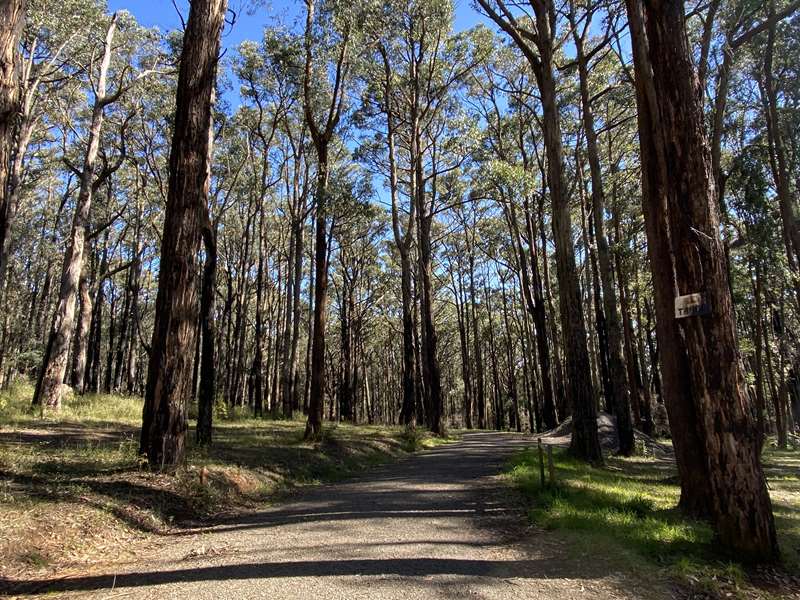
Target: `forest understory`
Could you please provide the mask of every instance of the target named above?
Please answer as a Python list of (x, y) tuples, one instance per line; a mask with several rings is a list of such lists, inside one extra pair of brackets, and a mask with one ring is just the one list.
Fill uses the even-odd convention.
[[(680, 491), (673, 459), (648, 455), (629, 458), (610, 455), (604, 468), (594, 468), (577, 461), (562, 450), (555, 451), (554, 482), (550, 480), (549, 469), (542, 484), (538, 453), (534, 448), (515, 455), (505, 474), (522, 494), (532, 523), (543, 530), (554, 531), (566, 542), (571, 556), (581, 557), (598, 556), (610, 557), (614, 567), (625, 571), (646, 573), (643, 578), (667, 579), (673, 582), (677, 598), (800, 598), (800, 452), (777, 450), (773, 444), (763, 457), (779, 537), (784, 556), (782, 565), (761, 567), (743, 564), (721, 552), (715, 542), (713, 530), (707, 522), (685, 518), (677, 508)], [(669, 446), (669, 439), (660, 442)]]

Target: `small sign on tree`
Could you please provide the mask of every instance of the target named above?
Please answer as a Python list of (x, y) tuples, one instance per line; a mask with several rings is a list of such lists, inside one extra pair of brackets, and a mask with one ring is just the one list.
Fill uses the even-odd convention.
[(711, 308), (701, 293), (694, 293), (686, 295), (675, 297), (675, 318), (678, 319), (705, 315), (711, 313)]

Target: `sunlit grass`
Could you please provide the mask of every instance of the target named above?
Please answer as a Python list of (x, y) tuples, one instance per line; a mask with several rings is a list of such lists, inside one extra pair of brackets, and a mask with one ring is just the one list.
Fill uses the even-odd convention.
[[(574, 459), (561, 449), (554, 452), (556, 482), (541, 484), (538, 451), (528, 450), (515, 456), (509, 465), (507, 474), (529, 502), (529, 519), (544, 529), (559, 530), (573, 541), (576, 548), (602, 554), (627, 566), (638, 565), (642, 568), (663, 569), (698, 593), (736, 595), (746, 580), (744, 568), (728, 556), (719, 553), (711, 527), (706, 522), (689, 519), (677, 510), (680, 491), (673, 465), (668, 462), (645, 458), (608, 457), (605, 468), (595, 468)], [(800, 456), (797, 452), (767, 451), (765, 455), (765, 467), (768, 474), (785, 570), (794, 573), (800, 566), (797, 553), (800, 548), (800, 482), (795, 465)], [(772, 597), (759, 591), (756, 597)]]
[(14, 383), (7, 390), (0, 390), (0, 426), (4, 426), (49, 423), (68, 423), (72, 422), (93, 423), (137, 424), (141, 422), (143, 402), (140, 397), (111, 394), (94, 394), (78, 395), (71, 393), (64, 394), (61, 408), (57, 411), (31, 405), (35, 386), (30, 382), (21, 380)]
[[(510, 470), (511, 477), (531, 501), (530, 517), (540, 526), (551, 529), (564, 528), (610, 538), (649, 557), (661, 558), (667, 555), (681, 556), (706, 551), (713, 533), (705, 523), (686, 520), (675, 511), (680, 489), (675, 485), (658, 479), (667, 477), (655, 470), (641, 475), (629, 474), (619, 470), (619, 460), (612, 459), (611, 464), (615, 469), (596, 469), (583, 464), (569, 457), (565, 452), (557, 450), (555, 454), (557, 484), (541, 486), (539, 477), (538, 454), (534, 451), (527, 451), (515, 457)], [(640, 467), (648, 463), (644, 458), (634, 463)]]

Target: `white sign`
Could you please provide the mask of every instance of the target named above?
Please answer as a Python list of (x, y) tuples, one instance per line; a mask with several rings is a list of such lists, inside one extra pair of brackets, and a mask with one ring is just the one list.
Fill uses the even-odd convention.
[(711, 307), (705, 301), (702, 294), (696, 293), (692, 294), (675, 297), (675, 318), (678, 319), (709, 314), (711, 311)]

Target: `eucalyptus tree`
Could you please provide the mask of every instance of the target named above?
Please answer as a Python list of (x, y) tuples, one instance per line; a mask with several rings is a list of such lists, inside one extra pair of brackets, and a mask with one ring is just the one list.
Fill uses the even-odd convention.
[(15, 208), (10, 196), (8, 182), (15, 128), (21, 102), (21, 82), (19, 78), (19, 66), (20, 60), (18, 47), (24, 24), (26, 7), (24, 0), (8, 0), (0, 4), (0, 65), (0, 298), (4, 291), (8, 239), (10, 235), (11, 222)]
[(607, 392), (612, 398), (606, 398), (616, 417), (619, 437), (619, 454), (630, 455), (634, 450), (634, 434), (631, 419), (629, 384), (623, 354), (623, 333), (615, 290), (612, 258), (605, 230), (605, 195), (603, 175), (595, 114), (592, 98), (601, 97), (609, 88), (594, 91), (590, 76), (599, 61), (595, 58), (602, 55), (612, 39), (612, 29), (618, 27), (618, 14), (606, 14), (606, 30), (598, 40), (589, 41), (589, 34), (597, 18), (598, 8), (590, 3), (579, 12), (574, 1), (570, 1), (568, 17), (574, 43), (578, 75), (583, 132), (586, 140), (586, 152), (590, 170), (593, 230), (596, 243), (602, 292), (602, 304), (607, 340), (609, 381)]
[[(301, 69), (301, 49), (295, 37), (272, 30), (266, 30), (261, 47), (249, 42), (241, 45), (235, 70), (237, 77), (242, 83), (244, 106), (240, 111), (244, 120), (249, 122), (247, 127), (253, 149), (251, 160), (258, 165), (257, 186), (257, 199), (259, 210), (258, 260), (256, 290), (255, 353), (252, 368), (256, 412), (260, 411), (263, 404), (262, 357), (263, 334), (262, 295), (265, 265), (263, 248), (265, 200), (275, 187), (288, 180), (287, 174), (293, 154), (279, 151), (280, 137), (289, 136), (289, 145), (293, 143), (290, 116), (298, 99)], [(294, 174), (298, 176), (297, 187), (289, 202), (291, 222), (286, 281), (287, 314), (297, 315), (292, 304), (296, 296), (293, 290), (301, 274), (302, 260), (302, 224), (305, 219), (304, 195), (300, 191), (299, 165), (295, 164)], [(288, 371), (292, 319), (285, 319), (287, 329), (281, 334), (280, 353), (284, 364), (281, 390), (284, 394), (283, 413), (291, 416), (292, 373)], [(295, 258), (300, 257), (300, 266)]]
[(195, 265), (201, 237), (201, 215), (205, 214), (209, 182), (210, 138), (212, 119), (212, 102), (216, 77), (221, 34), (226, 8), (226, 0), (194, 0), (191, 5), (183, 40), (176, 98), (175, 121), (171, 146), (167, 203), (159, 266), (159, 280), (154, 329), (150, 351), (139, 452), (146, 454), (151, 467), (173, 468), (181, 462), (185, 453), (186, 409), (191, 393), (192, 361), (197, 312)]
[(401, 411), (401, 420), (405, 426), (414, 428), (417, 422), (416, 399), (420, 391), (414, 347), (414, 333), (415, 328), (412, 283), (412, 256), (417, 204), (410, 200), (406, 206), (401, 206), (401, 199), (409, 194), (401, 194), (401, 158), (398, 154), (401, 140), (398, 134), (402, 121), (403, 96), (405, 85), (403, 64), (397, 65), (402, 59), (401, 49), (404, 42), (394, 32), (405, 23), (404, 8), (410, 8), (407, 3), (386, 2), (380, 15), (379, 26), (374, 31), (374, 52), (364, 71), (366, 86), (363, 108), (359, 117), (363, 119), (372, 117), (373, 122), (381, 115), (386, 123), (368, 123), (371, 127), (379, 132), (372, 141), (364, 141), (359, 149), (360, 158), (369, 164), (387, 180), (390, 197), (393, 239), (400, 259), (401, 297), (402, 304), (403, 344), (402, 382), (403, 397)]
[[(798, 307), (800, 307), (800, 226), (793, 197), (798, 191), (792, 189), (792, 173), (797, 171), (798, 160), (796, 156), (796, 143), (792, 142), (793, 136), (792, 131), (781, 118), (781, 108), (779, 104), (780, 89), (777, 81), (775, 63), (782, 60), (775, 55), (776, 46), (781, 41), (778, 29), (779, 16), (776, 12), (775, 2), (769, 2), (767, 6), (767, 14), (762, 23), (751, 28), (750, 32), (766, 29), (766, 43), (763, 47), (762, 67), (759, 79), (759, 85), (770, 156), (770, 165), (780, 211), (785, 249), (788, 262), (796, 278), (795, 286)], [(783, 11), (784, 15), (800, 8), (800, 3), (793, 3)], [(791, 165), (794, 154), (794, 165)]]
[[(376, 301), (381, 299), (385, 292), (385, 277), (381, 271), (378, 240), (386, 234), (386, 216), (376, 205), (368, 203), (373, 190), (363, 173), (338, 173), (334, 199), (335, 225), (332, 231), (333, 238), (336, 243), (335, 258), (338, 268), (334, 278), (339, 307), (340, 347), (338, 398), (338, 414), (341, 419), (355, 422), (358, 417), (359, 398), (366, 382), (365, 355), (365, 345), (369, 343), (365, 336), (370, 314)], [(363, 402), (370, 423), (374, 419), (368, 414), (369, 402)]]
[[(536, 220), (532, 215), (539, 185), (536, 174), (540, 169), (538, 150), (532, 141), (539, 135), (535, 111), (529, 102), (531, 82), (527, 67), (510, 47), (500, 47), (473, 77), (469, 99), (475, 111), (486, 124), (483, 132), (482, 151), (476, 162), (480, 165), (473, 185), (475, 194), (484, 194), (496, 201), (502, 210), (511, 238), (516, 257), (525, 307), (532, 319), (536, 334), (537, 358), (541, 380), (539, 388), (542, 396), (541, 419), (546, 429), (552, 429), (558, 424), (556, 410), (551, 362), (551, 347), (548, 323), (554, 316), (547, 313), (540, 262), (546, 270), (546, 242), (538, 249)], [(546, 237), (542, 228), (542, 240)]]
[[(736, 328), (725, 256), (719, 234), (719, 215), (698, 79), (688, 44), (683, 2), (677, 0), (657, 4), (626, 0), (635, 70), (642, 169), (643, 206), (654, 289), (665, 402), (669, 411), (682, 490), (681, 506), (690, 513), (710, 516), (722, 544), (741, 557), (763, 560), (778, 556), (778, 549), (773, 516), (760, 459), (760, 439), (737, 348)], [(679, 319), (674, 312), (677, 295), (700, 293), (708, 314)]]
[(288, 315), (283, 334), (283, 364), (281, 372), (281, 380), (284, 416), (291, 417), (294, 411), (300, 408), (299, 346), (301, 331), (301, 299), (306, 232), (306, 223), (310, 212), (309, 199), (311, 191), (311, 162), (306, 140), (308, 132), (301, 114), (290, 114), (285, 120), (283, 150), (286, 157), (284, 172), (284, 192), (291, 226), (290, 235), (289, 259), (291, 280), (287, 280), (286, 298)]
[(369, 89), (371, 106), (367, 109), (382, 115), (383, 124), (374, 126), (380, 133), (388, 166), (385, 172), (392, 203), (394, 241), (400, 254), (402, 285), (404, 297), (404, 421), (409, 424), (415, 422), (410, 411), (413, 389), (413, 310), (411, 298), (412, 264), (412, 232), (416, 234), (416, 276), (420, 299), (421, 361), (420, 374), (427, 426), (436, 433), (443, 433), (442, 413), (444, 404), (436, 327), (434, 320), (433, 250), (431, 233), (435, 215), (443, 208), (438, 184), (441, 177), (459, 169), (469, 155), (465, 123), (456, 103), (467, 76), (489, 51), (480, 31), (452, 34), (453, 5), (450, 0), (434, 2), (385, 3), (381, 31), (386, 32), (375, 40), (373, 84)]
[[(108, 186), (110, 178), (121, 166), (126, 156), (125, 139), (127, 126), (133, 117), (133, 113), (118, 114), (119, 142), (115, 158), (104, 145), (101, 152), (102, 130), (106, 112), (143, 77), (153, 71), (144, 68), (138, 73), (130, 73), (141, 44), (137, 23), (123, 16), (123, 43), (119, 45), (116, 59), (112, 66), (113, 45), (120, 15), (113, 14), (107, 24), (102, 44), (103, 52), (98, 65), (93, 53), (86, 68), (88, 85), (94, 97), (89, 107), (90, 116), (86, 128), (81, 168), (74, 165), (68, 156), (64, 155), (63, 161), (81, 182), (76, 200), (71, 230), (63, 263), (58, 299), (33, 402), (55, 409), (60, 408), (62, 384), (66, 372), (70, 341), (75, 329), (75, 309), (80, 278), (83, 267), (87, 230), (91, 225), (92, 196), (104, 185)], [(115, 78), (115, 90), (108, 91), (109, 77)], [(102, 166), (97, 170), (97, 158), (101, 159)], [(71, 135), (65, 133), (64, 142)]]
[(555, 59), (561, 42), (558, 32), (558, 11), (554, 0), (530, 0), (526, 3), (508, 3), (503, 0), (476, 0), (479, 6), (514, 42), (529, 63), (536, 79), (542, 110), (542, 125), (547, 162), (547, 183), (551, 204), (555, 240), (561, 326), (565, 342), (568, 395), (573, 411), (573, 432), (571, 448), (576, 455), (591, 462), (603, 462), (597, 431), (596, 409), (592, 387), (586, 328), (581, 299), (581, 291), (577, 271), (570, 210), (570, 202), (567, 183), (564, 174), (564, 159), (560, 117), (558, 103)]
[(305, 121), (316, 152), (317, 164), (315, 199), (316, 220), (315, 231), (315, 250), (314, 305), (311, 353), (310, 394), (306, 438), (317, 438), (321, 433), (326, 382), (325, 353), (328, 293), (329, 223), (327, 204), (330, 169), (330, 147), (346, 107), (348, 92), (354, 81), (352, 74), (361, 44), (360, 35), (364, 16), (359, 6), (337, 0), (306, 0), (306, 14), (304, 40), (305, 59), (302, 84)]
[(220, 159), (212, 162), (207, 208), (201, 215), (201, 232), (204, 254), (200, 291), (198, 344), (196, 348), (200, 355), (195, 357), (194, 371), (197, 382), (192, 388), (197, 390), (198, 415), (197, 419), (196, 440), (199, 445), (210, 445), (212, 441), (212, 421), (217, 392), (218, 369), (216, 312), (218, 248), (219, 228), (228, 210), (237, 199), (236, 192), (241, 190), (241, 177), (245, 164), (252, 160), (247, 142), (240, 128), (232, 125), (228, 127), (223, 126), (217, 135)]
[[(40, 0), (3, 3), (8, 11), (15, 7), (24, 7), (23, 29), (17, 39), (19, 50), (19, 63), (12, 72), (18, 75), (18, 108), (14, 123), (14, 138), (10, 151), (10, 161), (6, 164), (10, 169), (0, 205), (0, 287), (1, 288), (11, 250), (12, 227), (31, 167), (35, 150), (47, 136), (47, 130), (53, 126), (58, 93), (66, 87), (75, 86), (80, 72), (79, 56), (86, 56), (90, 45), (95, 41), (83, 33), (97, 21), (102, 13), (102, 7), (95, 0), (71, 0), (56, 5)], [(7, 22), (11, 26), (16, 22), (11, 17)]]

